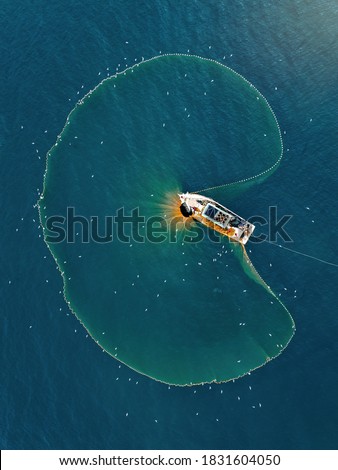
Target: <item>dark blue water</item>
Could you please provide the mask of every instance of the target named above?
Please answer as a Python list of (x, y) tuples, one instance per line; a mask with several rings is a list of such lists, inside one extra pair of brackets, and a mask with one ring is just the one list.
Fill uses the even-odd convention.
[[(75, 102), (107, 74), (141, 59), (166, 52), (190, 52), (222, 61), (245, 76), (266, 96), (277, 115), (284, 135), (285, 157), (280, 167), (268, 181), (250, 192), (250, 200), (256, 199), (256, 214), (268, 215), (268, 205), (278, 205), (279, 214), (294, 214), (287, 230), (295, 241), (291, 248), (337, 263), (338, 255), (334, 236), (337, 230), (337, 147), (335, 114), (337, 109), (336, 72), (338, 7), (334, 1), (239, 2), (110, 1), (102, 2), (21, 2), (3, 1), (0, 12), (1, 82), (0, 127), (2, 234), (0, 271), (2, 303), (1, 328), (1, 448), (52, 449), (85, 448), (306, 448), (336, 448), (338, 440), (337, 375), (337, 268), (264, 244), (252, 250), (252, 260), (264, 278), (282, 298), (296, 321), (297, 333), (285, 352), (274, 362), (234, 383), (183, 389), (168, 387), (141, 376), (116, 362), (98, 348), (68, 309), (61, 294), (62, 282), (43, 240), (35, 204), (42, 185), (46, 153), (53, 144)], [(246, 208), (243, 199), (237, 210)]]

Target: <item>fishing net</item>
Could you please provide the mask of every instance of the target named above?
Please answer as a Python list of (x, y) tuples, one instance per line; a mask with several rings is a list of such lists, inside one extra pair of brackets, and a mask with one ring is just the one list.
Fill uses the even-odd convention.
[(75, 106), (54, 146), (48, 153), (43, 193), (38, 205), (45, 239), (63, 277), (65, 300), (91, 336), (107, 353), (141, 373), (166, 383), (181, 385), (227, 381), (244, 375), (282, 353), (294, 333), (294, 323), (288, 311), (258, 274), (241, 245), (235, 245), (224, 238), (216, 239), (212, 231), (193, 223), (185, 224), (179, 212), (178, 191), (200, 191), (226, 205), (232, 196), (232, 209), (247, 219), (254, 213), (254, 200), (245, 199), (244, 189), (255, 183), (259, 183), (276, 169), (282, 157), (282, 143), (278, 123), (268, 103), (255, 87), (236, 72), (215, 61), (194, 56), (172, 54), (144, 61), (102, 82)]

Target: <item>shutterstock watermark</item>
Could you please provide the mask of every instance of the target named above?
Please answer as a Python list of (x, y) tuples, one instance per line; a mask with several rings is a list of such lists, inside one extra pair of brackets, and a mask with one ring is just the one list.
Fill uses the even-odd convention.
[[(65, 215), (54, 215), (46, 218), (44, 226), (46, 242), (51, 244), (67, 242), (68, 243), (96, 243), (103, 244), (115, 242), (128, 243), (174, 243), (178, 242), (197, 243), (207, 238), (214, 243), (224, 242), (224, 236), (211, 227), (207, 227), (196, 221), (191, 217), (185, 218), (180, 216), (172, 217), (161, 215), (156, 215), (148, 217), (142, 215), (138, 207), (128, 211), (123, 206), (112, 215), (86, 217), (75, 213), (75, 207), (68, 207)], [(248, 218), (248, 222), (255, 225), (255, 230), (250, 238), (250, 243), (275, 242), (281, 240), (285, 242), (294, 242), (287, 231), (286, 226), (293, 216), (289, 215), (278, 216), (277, 206), (270, 206), (268, 210), (268, 216), (255, 215)]]

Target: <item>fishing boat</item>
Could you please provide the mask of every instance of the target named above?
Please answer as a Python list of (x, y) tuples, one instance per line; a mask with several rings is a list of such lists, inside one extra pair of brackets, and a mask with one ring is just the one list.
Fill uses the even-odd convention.
[(191, 217), (196, 220), (222, 234), (227, 236), (232, 240), (245, 245), (249, 239), (255, 228), (255, 226), (232, 211), (210, 198), (197, 194), (187, 192), (178, 195), (181, 201), (180, 210), (183, 216), (187, 218)]

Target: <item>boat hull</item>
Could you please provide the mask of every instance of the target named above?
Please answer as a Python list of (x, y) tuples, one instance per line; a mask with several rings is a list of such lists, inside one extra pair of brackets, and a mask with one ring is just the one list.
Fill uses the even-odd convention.
[(191, 217), (206, 226), (209, 227), (232, 240), (245, 245), (248, 241), (255, 228), (255, 226), (229, 209), (208, 197), (193, 193), (183, 193), (179, 195), (181, 203), (181, 212), (184, 217)]

